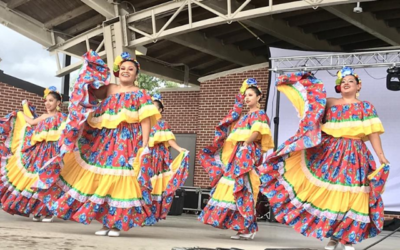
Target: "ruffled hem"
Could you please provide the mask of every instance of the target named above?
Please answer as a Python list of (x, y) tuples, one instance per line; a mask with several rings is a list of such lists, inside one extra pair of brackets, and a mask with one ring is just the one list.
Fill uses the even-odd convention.
[(153, 147), (157, 144), (162, 143), (167, 147), (169, 147), (168, 141), (171, 140), (176, 140), (176, 139), (174, 135), (171, 131), (162, 131), (158, 130), (153, 134), (155, 135), (151, 135), (149, 141), (149, 147)]
[(31, 140), (31, 145), (33, 145), (39, 142), (46, 141), (58, 141), (66, 125), (66, 121), (67, 115), (62, 113), (58, 112), (56, 116), (48, 118), (41, 122), (35, 127)]
[[(96, 203), (91, 201), (81, 202), (75, 199), (68, 194), (64, 194), (60, 189), (57, 193), (53, 187), (53, 194), (59, 193), (63, 197), (52, 203), (50, 211), (51, 210), (54, 215), (65, 220), (72, 220), (86, 225), (90, 224), (93, 220), (97, 220), (105, 226), (109, 228), (118, 228), (116, 229), (127, 231), (131, 228), (135, 227), (155, 224), (156, 220), (149, 210), (141, 206), (125, 208), (117, 207), (113, 206), (106, 202), (102, 203)], [(46, 199), (52, 199), (45, 196), (43, 197)]]
[(329, 122), (322, 125), (322, 131), (332, 136), (337, 138), (341, 137), (348, 138), (356, 138), (363, 139), (364, 141), (368, 140), (368, 135), (375, 133), (381, 134), (384, 133), (384, 129), (380, 119), (376, 117), (368, 120), (362, 121), (343, 122), (339, 123), (331, 123)]
[(157, 220), (166, 219), (166, 218), (171, 207), (175, 191), (181, 187), (185, 182), (187, 178), (189, 170), (189, 152), (186, 151), (179, 154), (170, 165), (170, 171), (151, 177), (152, 191), (152, 212), (155, 216)]
[(104, 113), (98, 116), (96, 113), (92, 113), (88, 118), (87, 123), (93, 128), (101, 129), (104, 128), (113, 129), (117, 128), (119, 124), (123, 122), (130, 123), (139, 123), (146, 118), (150, 117), (151, 121), (151, 125), (155, 124), (157, 120), (161, 118), (161, 116), (159, 112), (153, 104), (147, 105), (142, 105), (139, 110), (129, 110), (125, 108), (119, 109), (117, 114)]
[(248, 233), (253, 233), (258, 231), (258, 228), (255, 216), (250, 222), (243, 217), (238, 210), (233, 210), (227, 207), (215, 205), (210, 205), (204, 208), (199, 217), (198, 220), (205, 224), (221, 229), (230, 229), (236, 231), (247, 234)]
[(5, 184), (0, 191), (1, 196), (0, 198), (0, 202), (4, 211), (8, 213), (13, 215), (15, 214), (28, 217), (31, 213), (35, 216), (48, 216), (52, 215), (50, 211), (47, 208), (45, 204), (41, 202), (38, 198), (38, 193), (31, 193), (25, 190), (22, 193), (12, 187), (12, 186)]

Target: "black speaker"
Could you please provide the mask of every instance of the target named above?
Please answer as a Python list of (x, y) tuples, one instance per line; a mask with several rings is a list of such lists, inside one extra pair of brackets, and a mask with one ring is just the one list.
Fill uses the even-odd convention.
[(398, 67), (392, 67), (394, 68), (389, 68), (387, 71), (388, 75), (387, 76), (387, 89), (390, 90), (395, 91), (399, 91), (400, 89), (400, 68)]

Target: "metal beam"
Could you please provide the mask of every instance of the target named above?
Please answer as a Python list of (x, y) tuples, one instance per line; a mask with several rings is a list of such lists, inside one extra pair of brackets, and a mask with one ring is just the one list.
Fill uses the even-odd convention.
[(395, 19), (400, 18), (400, 11), (397, 9), (393, 9), (395, 10), (385, 11), (379, 12), (374, 14), (377, 19), (384, 19), (386, 20), (391, 19)]
[(318, 9), (311, 13), (309, 13), (305, 15), (296, 16), (285, 19), (286, 22), (287, 20), (288, 25), (292, 27), (297, 27), (321, 22), (326, 21), (332, 20), (338, 18), (336, 16), (330, 13), (320, 9)]
[[(167, 39), (178, 44), (200, 51), (236, 64), (244, 66), (264, 62), (267, 60), (261, 57), (255, 57), (249, 52), (242, 51), (238, 50), (236, 46), (230, 45), (223, 45), (220, 40), (212, 38), (207, 39), (202, 32), (197, 31), (193, 32), (175, 36), (167, 37)], [(151, 32), (152, 28), (150, 24), (147, 25), (143, 23), (135, 27), (137, 27), (147, 32)], [(168, 21), (162, 20), (157, 20), (156, 23), (157, 27), (161, 27)], [(173, 27), (175, 24), (169, 24)], [(131, 45), (135, 40), (129, 43)]]
[(17, 8), (22, 5), (30, 1), (31, 0), (12, 0), (8, 2), (7, 5), (8, 8), (13, 9)]
[(107, 2), (109, 1), (105, 0), (80, 0), (84, 3), (108, 19), (110, 19), (116, 16), (115, 10), (113, 5)]
[[(80, 61), (75, 63), (61, 69), (56, 72), (56, 77), (62, 77), (78, 69), (82, 66), (83, 60)], [(97, 54), (101, 57), (100, 58), (104, 59), (106, 56), (106, 52), (104, 51)]]
[(395, 9), (400, 8), (400, 1), (396, 0), (385, 0), (384, 4), (380, 1), (368, 2), (360, 6), (364, 9), (362, 10), (368, 12), (372, 11), (376, 12), (380, 11), (391, 10)]
[(78, 36), (76, 36), (66, 41), (55, 45), (49, 48), (50, 53), (51, 52), (57, 50), (65, 51), (66, 50), (93, 37), (100, 35), (102, 35), (103, 31), (103, 28), (101, 27), (97, 27), (85, 33)]
[(365, 33), (366, 32), (362, 30), (357, 27), (353, 26), (343, 29), (339, 29), (329, 30), (317, 33), (316, 36), (320, 39), (328, 40), (340, 37), (344, 37), (349, 35), (353, 35), (363, 33)]
[[(155, 76), (165, 80), (168, 80), (180, 83), (184, 83), (184, 70), (182, 70), (164, 65), (154, 62), (151, 61), (145, 58), (139, 56), (139, 60), (141, 67), (141, 71), (149, 75)], [(198, 78), (201, 76), (191, 73), (189, 73), (189, 83), (197, 85), (199, 85)]]
[(253, 29), (252, 31), (254, 34), (251, 33), (246, 30), (244, 30), (240, 32), (235, 32), (237, 33), (229, 36), (225, 36), (220, 39), (222, 39), (224, 44), (231, 44), (235, 43), (237, 45), (236, 43), (243, 41), (253, 40), (257, 40), (257, 38), (253, 35), (256, 34), (257, 36), (261, 36), (264, 34), (260, 31), (256, 30)]
[(4, 3), (0, 2), (0, 23), (27, 37), (40, 44), (47, 47), (54, 45), (54, 34), (43, 27), (23, 17), (16, 12), (7, 8)]
[(348, 6), (332, 6), (330, 7), (325, 7), (325, 9), (335, 15), (356, 26), (364, 30), (374, 36), (382, 40), (391, 45), (396, 46), (400, 45), (400, 33), (395, 29), (387, 26), (385, 22), (381, 20), (377, 20), (371, 13), (354, 13), (352, 8)]
[(359, 34), (343, 37), (341, 37), (333, 39), (330, 40), (330, 43), (334, 45), (338, 45), (341, 46), (349, 44), (353, 44), (366, 41), (374, 40), (377, 38), (367, 33), (362, 33), (364, 34)]
[[(368, 49), (370, 50), (374, 48), (379, 48), (386, 46), (387, 46), (387, 43), (379, 39), (374, 39), (376, 40), (371, 40), (362, 42), (358, 42), (350, 44), (344, 45), (342, 47), (344, 51), (348, 51), (361, 50)], [(376, 50), (378, 49), (374, 49)]]
[(306, 34), (314, 33), (331, 30), (341, 28), (347, 27), (345, 28), (352, 27), (349, 23), (343, 20), (338, 20), (333, 22), (331, 21), (324, 22), (303, 26), (302, 29)]
[(102, 15), (97, 15), (95, 16), (90, 18), (85, 21), (75, 25), (63, 31), (65, 33), (72, 35), (76, 35), (85, 31), (89, 29), (93, 28), (102, 23), (105, 19)]
[[(147, 20), (151, 20), (153, 29), (152, 32), (146, 32), (136, 29), (132, 30), (143, 35), (143, 37), (137, 39), (130, 44), (131, 46), (138, 45), (144, 45), (159, 40), (164, 39), (169, 36), (175, 36), (206, 28), (215, 26), (226, 23), (230, 23), (234, 21), (245, 20), (280, 13), (306, 9), (313, 7), (324, 7), (334, 5), (369, 1), (371, 0), (306, 0), (308, 1), (301, 0), (280, 4), (275, 4), (265, 7), (254, 8), (243, 10), (246, 5), (251, 1), (249, 0), (244, 3), (233, 13), (224, 14), (203, 3), (211, 4), (217, 1), (212, 1), (206, 2), (202, 0), (187, 0), (185, 1), (170, 1), (164, 4), (160, 5), (141, 11), (136, 12), (126, 17), (128, 24), (135, 23), (140, 23)], [(207, 19), (197, 20), (192, 19), (190, 10), (188, 23), (171, 28), (168, 26), (178, 14), (194, 7), (201, 7), (216, 15), (216, 17)], [(157, 31), (155, 21), (160, 17), (172, 16), (163, 28)], [(280, 27), (288, 29), (285, 23), (281, 23)], [(302, 35), (300, 30), (294, 35)], [(226, 0), (226, 3), (231, 3), (232, 0)], [(292, 39), (292, 42), (296, 42), (296, 39)], [(326, 44), (320, 47), (325, 48)], [(320, 48), (311, 48), (315, 50)], [(276, 22), (271, 23), (276, 25)], [(320, 41), (318, 43), (324, 43)]]
[(76, 17), (84, 14), (92, 10), (89, 6), (85, 5), (83, 5), (79, 7), (66, 13), (51, 20), (45, 23), (44, 26), (48, 28), (53, 28), (51, 27), (57, 26), (70, 20)]
[(380, 51), (362, 52), (346, 53), (326, 54), (303, 56), (298, 56), (282, 57), (270, 58), (273, 66), (275, 67), (269, 70), (279, 72), (282, 71), (302, 71), (326, 69), (327, 70), (340, 68), (344, 66), (349, 66), (355, 68), (380, 67), (390, 67), (400, 64), (400, 50), (390, 50), (386, 51)]
[[(316, 39), (313, 35), (305, 34), (301, 29), (293, 27), (289, 27), (286, 22), (272, 18), (271, 16), (266, 16), (258, 18), (242, 20), (241, 22), (248, 26), (252, 27), (256, 29), (294, 45), (300, 48), (308, 50), (318, 50), (339, 51), (342, 49), (337, 46), (332, 46), (327, 42)], [(227, 10), (225, 4), (219, 1), (212, 1), (205, 4), (211, 7), (218, 11), (223, 12)], [(232, 8), (235, 9), (241, 5), (236, 1), (232, 1)], [(244, 8), (248, 11), (256, 9), (253, 5), (248, 5)]]

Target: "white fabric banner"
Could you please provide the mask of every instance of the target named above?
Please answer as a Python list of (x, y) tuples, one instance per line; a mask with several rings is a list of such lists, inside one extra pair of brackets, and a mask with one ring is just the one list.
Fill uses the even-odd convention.
[[(382, 122), (385, 129), (385, 133), (381, 135), (383, 149), (387, 159), (390, 161), (390, 174), (383, 197), (385, 207), (385, 211), (391, 211), (400, 212), (400, 120), (400, 91), (391, 91), (386, 88), (386, 72), (387, 68), (368, 68), (366, 69), (356, 69), (355, 71), (359, 76), (362, 81), (362, 89), (360, 93), (359, 99), (371, 102), (375, 107)], [(278, 144), (280, 144), (296, 133), (299, 119), (293, 106), (285, 96), (281, 93), (280, 104), (280, 114)], [(315, 76), (324, 82), (327, 93), (327, 97), (341, 97), (334, 90), (337, 70), (330, 70), (329, 73), (325, 70), (314, 72)], [(267, 109), (267, 114), (271, 120), (272, 134), (274, 130), (273, 118), (275, 117), (276, 103), (276, 93), (275, 82), (277, 75), (271, 71), (271, 86)], [(327, 52), (310, 52), (286, 50), (271, 48), (271, 57), (290, 56), (308, 55), (315, 54), (322, 54)], [(381, 165), (370, 143), (367, 141), (367, 145), (374, 157), (378, 167)]]

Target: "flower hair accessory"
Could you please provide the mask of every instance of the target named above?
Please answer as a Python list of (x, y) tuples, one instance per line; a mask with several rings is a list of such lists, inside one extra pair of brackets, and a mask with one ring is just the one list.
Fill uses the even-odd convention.
[(121, 55), (116, 57), (114, 61), (113, 68), (113, 72), (115, 77), (119, 77), (119, 73), (121, 64), (126, 61), (130, 61), (134, 63), (137, 68), (137, 74), (139, 74), (140, 69), (140, 65), (138, 61), (136, 59), (132, 58), (130, 54), (127, 52), (123, 52)]
[(60, 92), (56, 90), (58, 89), (57, 88), (53, 86), (49, 86), (51, 87), (45, 89), (44, 91), (44, 95), (43, 97), (45, 100), (47, 96), (52, 92), (57, 93), (60, 97), (62, 100), (62, 96)]
[(152, 96), (152, 100), (154, 101), (158, 101), (161, 102), (162, 105), (163, 103), (161, 94), (157, 93), (156, 93)]
[(240, 91), (243, 95), (244, 93), (248, 88), (253, 87), (257, 88), (262, 94), (261, 88), (258, 85), (257, 81), (253, 78), (247, 78), (247, 79), (243, 81), (242, 86), (240, 90)]
[(354, 74), (354, 69), (350, 67), (346, 66), (345, 65), (342, 69), (337, 72), (337, 76), (335, 89), (336, 93), (340, 93), (341, 91), (341, 82), (344, 77), (347, 76), (351, 75), (355, 77), (358, 81), (358, 83), (361, 83), (361, 79), (359, 77), (355, 72)]

